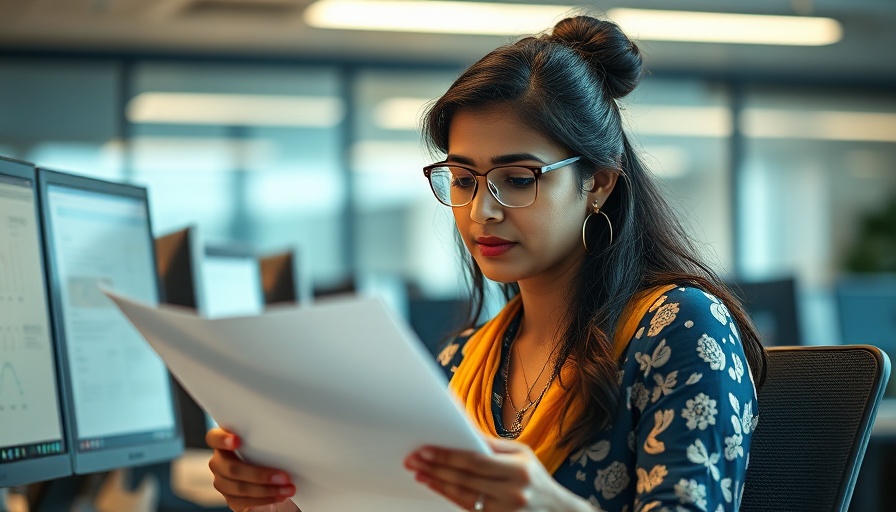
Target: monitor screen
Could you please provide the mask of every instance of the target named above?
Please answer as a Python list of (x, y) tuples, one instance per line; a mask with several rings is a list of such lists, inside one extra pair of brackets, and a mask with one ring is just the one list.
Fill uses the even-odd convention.
[(71, 462), (63, 426), (55, 358), (55, 352), (48, 307), (38, 213), (34, 169), (30, 164), (0, 159), (0, 488), (52, 479), (71, 474)]
[[(836, 284), (836, 294), (843, 344), (867, 344), (876, 346), (883, 350), (892, 360), (896, 360), (896, 275), (865, 276), (855, 276), (843, 279)], [(891, 398), (896, 397), (896, 379), (890, 378), (885, 395)]]
[(205, 309), (202, 313), (211, 318), (260, 314), (264, 308), (264, 297), (259, 264), (254, 254), (247, 250), (238, 247), (224, 246), (206, 246), (202, 275), (204, 286), (204, 299)]
[(759, 333), (763, 346), (785, 346), (802, 344), (802, 338), (799, 320), (796, 280), (792, 278), (779, 279), (763, 281), (738, 282), (731, 285), (731, 289), (741, 300), (745, 309), (750, 316)]
[(106, 182), (49, 171), (39, 170), (44, 226), (52, 289), (52, 303), (62, 354), (60, 358), (67, 389), (66, 403), (71, 421), (70, 437), (74, 455), (74, 472), (85, 473), (169, 459), (183, 451), (170, 377), (162, 361), (125, 317), (101, 291), (102, 286), (150, 304), (160, 301), (146, 191), (142, 188)]

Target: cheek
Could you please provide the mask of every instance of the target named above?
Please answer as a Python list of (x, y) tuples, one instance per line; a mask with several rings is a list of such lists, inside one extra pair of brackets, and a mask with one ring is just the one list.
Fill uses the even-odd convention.
[(463, 242), (467, 249), (471, 251), (470, 242), (468, 239), (468, 225), (470, 221), (469, 213), (466, 209), (460, 208), (461, 209), (456, 208), (451, 210), (455, 221), (455, 227)]

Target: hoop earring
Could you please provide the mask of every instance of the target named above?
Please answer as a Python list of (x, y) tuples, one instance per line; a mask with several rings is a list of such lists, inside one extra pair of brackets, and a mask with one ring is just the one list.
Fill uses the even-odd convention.
[(598, 208), (594, 212), (589, 214), (585, 219), (582, 230), (582, 237), (583, 245), (586, 251), (590, 254), (592, 252), (588, 247), (587, 243), (586, 230), (589, 219), (596, 214), (602, 215), (606, 220), (608, 225), (609, 231), (609, 244), (607, 245), (612, 245), (613, 241), (613, 227), (611, 222), (609, 218), (606, 213), (602, 211)]

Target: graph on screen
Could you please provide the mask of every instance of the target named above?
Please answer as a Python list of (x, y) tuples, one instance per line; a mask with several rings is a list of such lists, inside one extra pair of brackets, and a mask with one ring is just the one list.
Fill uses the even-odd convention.
[(76, 423), (78, 439), (106, 437), (173, 428), (175, 420), (170, 402), (170, 383), (163, 363), (142, 337), (101, 291), (102, 286), (147, 302), (158, 301), (153, 249), (149, 232), (145, 203), (136, 198), (128, 198), (49, 185), (48, 202), (52, 224), (50, 232), (59, 288)]
[(42, 265), (34, 192), (28, 181), (20, 184), (0, 182), (0, 426), (0, 446), (16, 446), (61, 439), (62, 434), (59, 410), (53, 347), (51, 343), (46, 291)]

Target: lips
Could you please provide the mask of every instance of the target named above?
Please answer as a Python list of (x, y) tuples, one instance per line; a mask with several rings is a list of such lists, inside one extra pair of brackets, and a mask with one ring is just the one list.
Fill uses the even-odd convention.
[(488, 236), (486, 237), (479, 237), (475, 239), (481, 254), (486, 257), (494, 257), (502, 255), (512, 249), (517, 243), (510, 241), (498, 237)]

